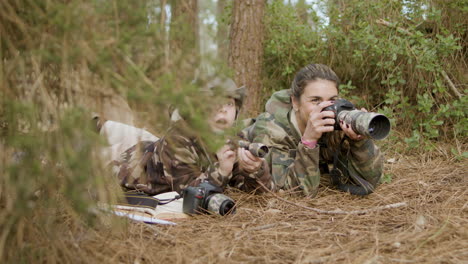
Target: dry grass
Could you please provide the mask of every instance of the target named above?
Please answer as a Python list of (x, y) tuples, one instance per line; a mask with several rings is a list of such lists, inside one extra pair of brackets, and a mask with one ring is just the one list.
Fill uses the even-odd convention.
[[(395, 164), (387, 164), (387, 171), (393, 174), (392, 183), (381, 185), (375, 193), (363, 198), (323, 188), (316, 199), (282, 196), (297, 204), (327, 210), (340, 209), (346, 211), (366, 209), (391, 203), (406, 202), (409, 206), (382, 210), (362, 215), (338, 215), (320, 214), (288, 204), (270, 194), (259, 196), (242, 193), (231, 190), (230, 195), (238, 201), (238, 214), (226, 217), (201, 215), (187, 220), (178, 220), (176, 226), (150, 225), (124, 221), (118, 232), (111, 228), (64, 230), (61, 237), (43, 238), (44, 248), (35, 250), (49, 253), (43, 260), (53, 259), (62, 262), (145, 263), (360, 263), (468, 263), (467, 181), (467, 161), (458, 162), (437, 158), (423, 161), (420, 157), (401, 157)], [(51, 254), (57, 254), (52, 259)]]

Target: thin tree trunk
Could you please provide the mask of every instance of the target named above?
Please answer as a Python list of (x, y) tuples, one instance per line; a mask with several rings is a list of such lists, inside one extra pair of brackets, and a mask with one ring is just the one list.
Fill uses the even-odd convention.
[(328, 0), (328, 9), (330, 20), (330, 24), (340, 25), (343, 29), (346, 25), (347, 21), (343, 21), (341, 17), (342, 14), (344, 14), (346, 7), (346, 2), (343, 0)]
[(230, 31), (229, 64), (235, 71), (235, 80), (238, 85), (246, 85), (248, 95), (246, 99), (244, 111), (252, 115), (264, 109), (259, 105), (262, 86), (261, 74), (263, 58), (263, 51), (264, 31), (263, 18), (265, 6), (265, 0), (238, 0), (234, 2), (231, 27)]
[(305, 0), (299, 0), (296, 5), (296, 8), (299, 19), (301, 20), (303, 24), (308, 24), (308, 15), (307, 11), (308, 7), (307, 2), (306, 4)]
[(199, 51), (199, 35), (198, 6), (198, 0), (171, 0), (171, 14), (170, 37), (170, 56), (173, 63), (180, 69), (183, 74), (189, 78), (193, 78), (195, 71), (199, 65), (199, 60), (200, 56)]
[(216, 34), (217, 50), (218, 58), (222, 59), (224, 61), (228, 59), (228, 55), (229, 35), (228, 28), (229, 26), (227, 22), (223, 20), (225, 12), (226, 4), (226, 0), (218, 0), (217, 5), (217, 30)]

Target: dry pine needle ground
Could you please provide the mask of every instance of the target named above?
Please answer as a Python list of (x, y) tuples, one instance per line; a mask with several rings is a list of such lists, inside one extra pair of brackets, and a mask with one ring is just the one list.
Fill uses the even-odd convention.
[(407, 206), (379, 210), (365, 214), (334, 215), (317, 213), (285, 202), (271, 194), (261, 195), (252, 195), (231, 190), (229, 195), (239, 201), (237, 214), (227, 217), (203, 215), (178, 221), (176, 226), (151, 225), (125, 221), (120, 233), (110, 232), (106, 230), (71, 230), (64, 233), (63, 237), (56, 238), (52, 244), (46, 239), (42, 250), (53, 249), (51, 254), (57, 254), (56, 258), (79, 263), (294, 263), (468, 263), (467, 178), (467, 162), (442, 159), (432, 159), (424, 161), (419, 158), (401, 157), (396, 162), (386, 164), (386, 172), (393, 174), (391, 183), (382, 184), (376, 192), (366, 197), (358, 197), (333, 190), (322, 188), (316, 199), (282, 195), (281, 197), (299, 205), (333, 211), (337, 209), (345, 211), (361, 210), (394, 203), (406, 202)]

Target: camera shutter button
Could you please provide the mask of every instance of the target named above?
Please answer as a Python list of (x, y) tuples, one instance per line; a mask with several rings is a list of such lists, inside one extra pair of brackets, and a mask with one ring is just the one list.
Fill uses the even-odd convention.
[(199, 189), (196, 195), (193, 196), (198, 199), (202, 199), (204, 196), (204, 191), (203, 189)]

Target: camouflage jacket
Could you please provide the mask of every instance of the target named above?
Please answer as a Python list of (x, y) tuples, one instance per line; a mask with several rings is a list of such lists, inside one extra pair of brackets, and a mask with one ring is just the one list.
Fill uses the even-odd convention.
[(120, 182), (121, 186), (127, 189), (137, 189), (151, 195), (155, 195), (164, 192), (175, 191), (179, 193), (188, 186), (198, 186), (203, 180), (207, 180), (223, 188), (229, 184), (246, 192), (255, 191), (260, 192), (264, 191), (256, 180), (271, 189), (273, 184), (266, 161), (262, 168), (255, 172), (250, 174), (240, 171), (236, 162), (232, 173), (228, 175), (222, 175), (219, 171), (219, 164), (215, 154), (208, 153), (203, 143), (186, 125), (181, 119), (173, 124), (167, 135), (157, 141), (143, 141), (125, 151), (118, 159), (113, 162), (113, 170)]
[[(252, 142), (262, 143), (271, 147), (270, 153), (265, 157), (269, 165), (276, 189), (297, 189), (309, 196), (313, 196), (317, 194), (319, 183), (328, 186), (337, 185), (338, 183), (363, 187), (368, 193), (373, 191), (379, 182), (383, 168), (383, 158), (377, 146), (369, 139), (356, 141), (346, 138), (342, 140), (345, 136), (343, 131), (336, 131), (323, 134), (316, 147), (312, 149), (307, 147), (300, 142), (301, 137), (300, 133), (290, 121), (291, 109), (292, 109), (289, 90), (282, 90), (273, 94), (266, 104), (266, 112), (259, 115), (254, 124), (243, 130), (243, 136)], [(337, 168), (343, 174), (337, 179), (333, 179), (329, 173), (329, 169), (333, 162), (335, 153), (338, 157)]]

